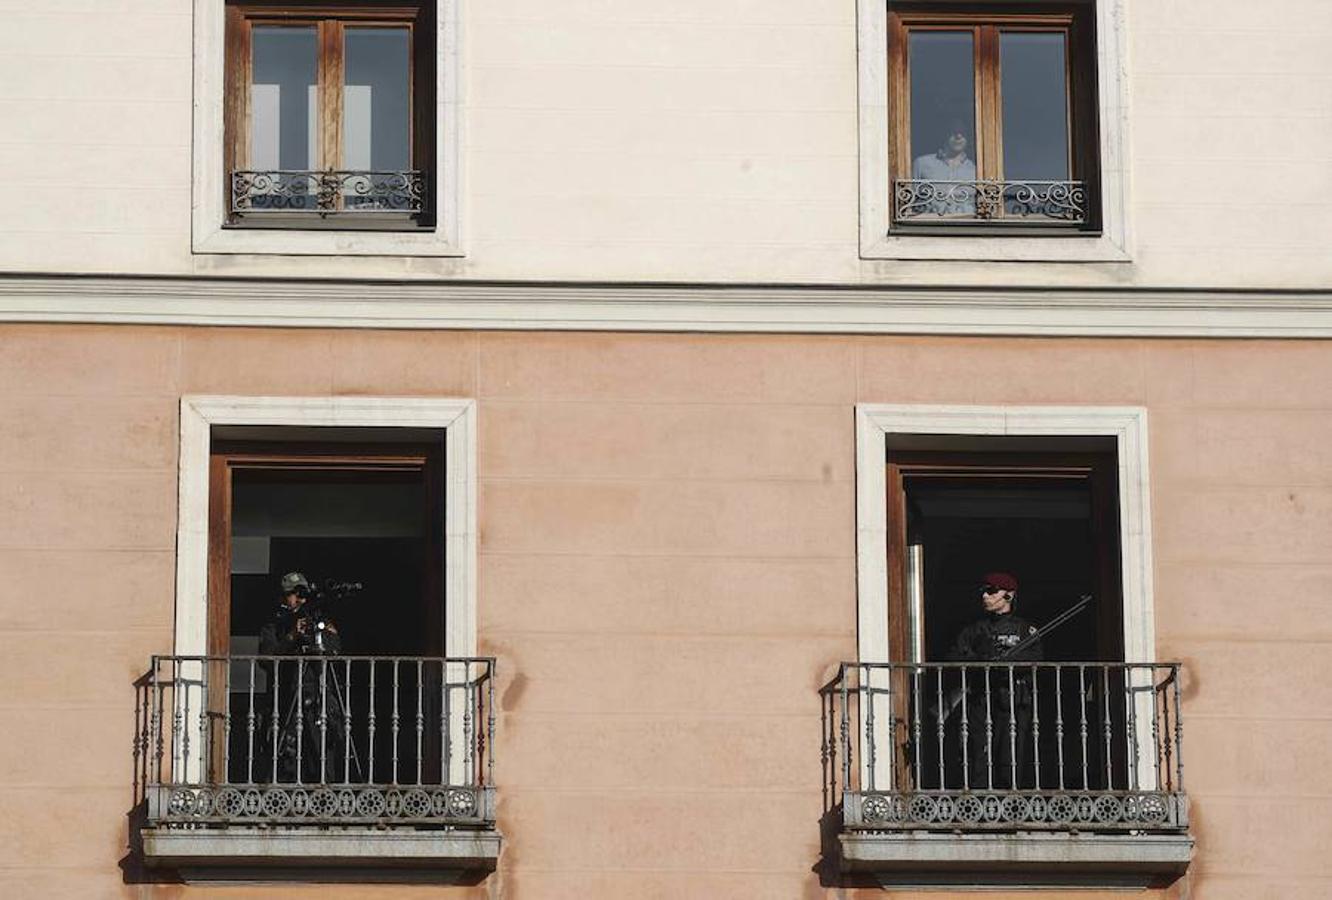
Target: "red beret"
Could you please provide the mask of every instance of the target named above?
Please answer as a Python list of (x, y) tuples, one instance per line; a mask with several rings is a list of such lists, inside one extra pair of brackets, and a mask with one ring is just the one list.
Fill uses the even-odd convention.
[(983, 583), (989, 585), (1008, 591), (1017, 591), (1018, 587), (1017, 579), (1012, 574), (1004, 572), (990, 572), (983, 576)]

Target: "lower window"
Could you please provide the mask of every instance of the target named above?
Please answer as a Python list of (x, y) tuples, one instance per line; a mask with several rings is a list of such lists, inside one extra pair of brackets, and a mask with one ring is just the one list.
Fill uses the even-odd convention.
[(859, 660), (845, 662), (823, 690), (828, 811), (839, 827), (825, 848), (847, 885), (870, 883), (896, 887), (1138, 887), (1168, 883), (1187, 869), (1193, 847), (1183, 777), (1182, 669), (1179, 663), (1153, 660), (1144, 411), (1116, 408), (885, 406), (858, 407)]

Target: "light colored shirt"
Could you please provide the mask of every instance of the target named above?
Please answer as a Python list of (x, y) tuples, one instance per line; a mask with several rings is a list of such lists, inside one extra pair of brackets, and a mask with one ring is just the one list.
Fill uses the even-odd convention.
[(917, 157), (913, 163), (912, 172), (912, 180), (943, 181), (962, 181), (975, 182), (977, 174), (975, 161), (968, 157), (964, 157), (955, 165), (935, 152)]
[(920, 185), (915, 188), (918, 202), (911, 204), (913, 215), (975, 215), (975, 189), (972, 183), (976, 182), (977, 174), (975, 161), (965, 156), (954, 164), (937, 152), (917, 157), (912, 164), (912, 180), (932, 182), (967, 182), (967, 185), (957, 184)]

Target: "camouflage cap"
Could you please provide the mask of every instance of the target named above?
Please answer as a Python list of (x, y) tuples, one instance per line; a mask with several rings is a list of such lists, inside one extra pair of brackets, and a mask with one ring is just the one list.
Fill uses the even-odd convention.
[(301, 572), (293, 571), (282, 576), (281, 581), (281, 590), (284, 595), (295, 592), (299, 589), (308, 589), (310, 585), (307, 579)]

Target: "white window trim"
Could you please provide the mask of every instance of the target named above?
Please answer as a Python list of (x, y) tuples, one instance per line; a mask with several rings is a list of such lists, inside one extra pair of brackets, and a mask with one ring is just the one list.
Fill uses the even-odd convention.
[(192, 251), (197, 254), (241, 254), (463, 256), (461, 241), (461, 113), (459, 19), (461, 0), (435, 0), (437, 23), (435, 73), (437, 105), (434, 115), (437, 138), (430, 185), (435, 196), (436, 222), (432, 229), (409, 232), (222, 228), (226, 213), (224, 200), (226, 179), (223, 144), (225, 92), (225, 13), (223, 0), (193, 0), (194, 22), (192, 216)]
[(887, 42), (887, 0), (857, 0), (860, 185), (860, 256), (867, 259), (1091, 262), (1129, 262), (1132, 256), (1128, 215), (1129, 204), (1127, 47), (1124, 0), (1095, 0), (1098, 110), (1100, 142), (1100, 186), (1102, 231), (1100, 235), (1033, 237), (986, 236), (978, 237), (893, 234), (888, 198), (890, 190)]
[[(858, 404), (856, 408), (857, 608), (859, 662), (890, 663), (888, 574), (887, 451), (889, 435), (1090, 436), (1109, 436), (1116, 439), (1125, 662), (1156, 662), (1146, 409), (1139, 407), (1056, 406), (1036, 407)], [(1150, 734), (1139, 734), (1139, 783), (1147, 789), (1156, 783)], [(1141, 694), (1139, 715), (1144, 722), (1151, 719), (1150, 697)], [(878, 738), (892, 742), (887, 732)]]
[(175, 655), (205, 655), (207, 644), (208, 507), (211, 430), (213, 425), (319, 426), (445, 429), (445, 460), (444, 549), (445, 655), (453, 658), (476, 656), (477, 485), (476, 470), (477, 406), (472, 399), (353, 397), (261, 397), (185, 395), (180, 402), (180, 446), (175, 617)]

